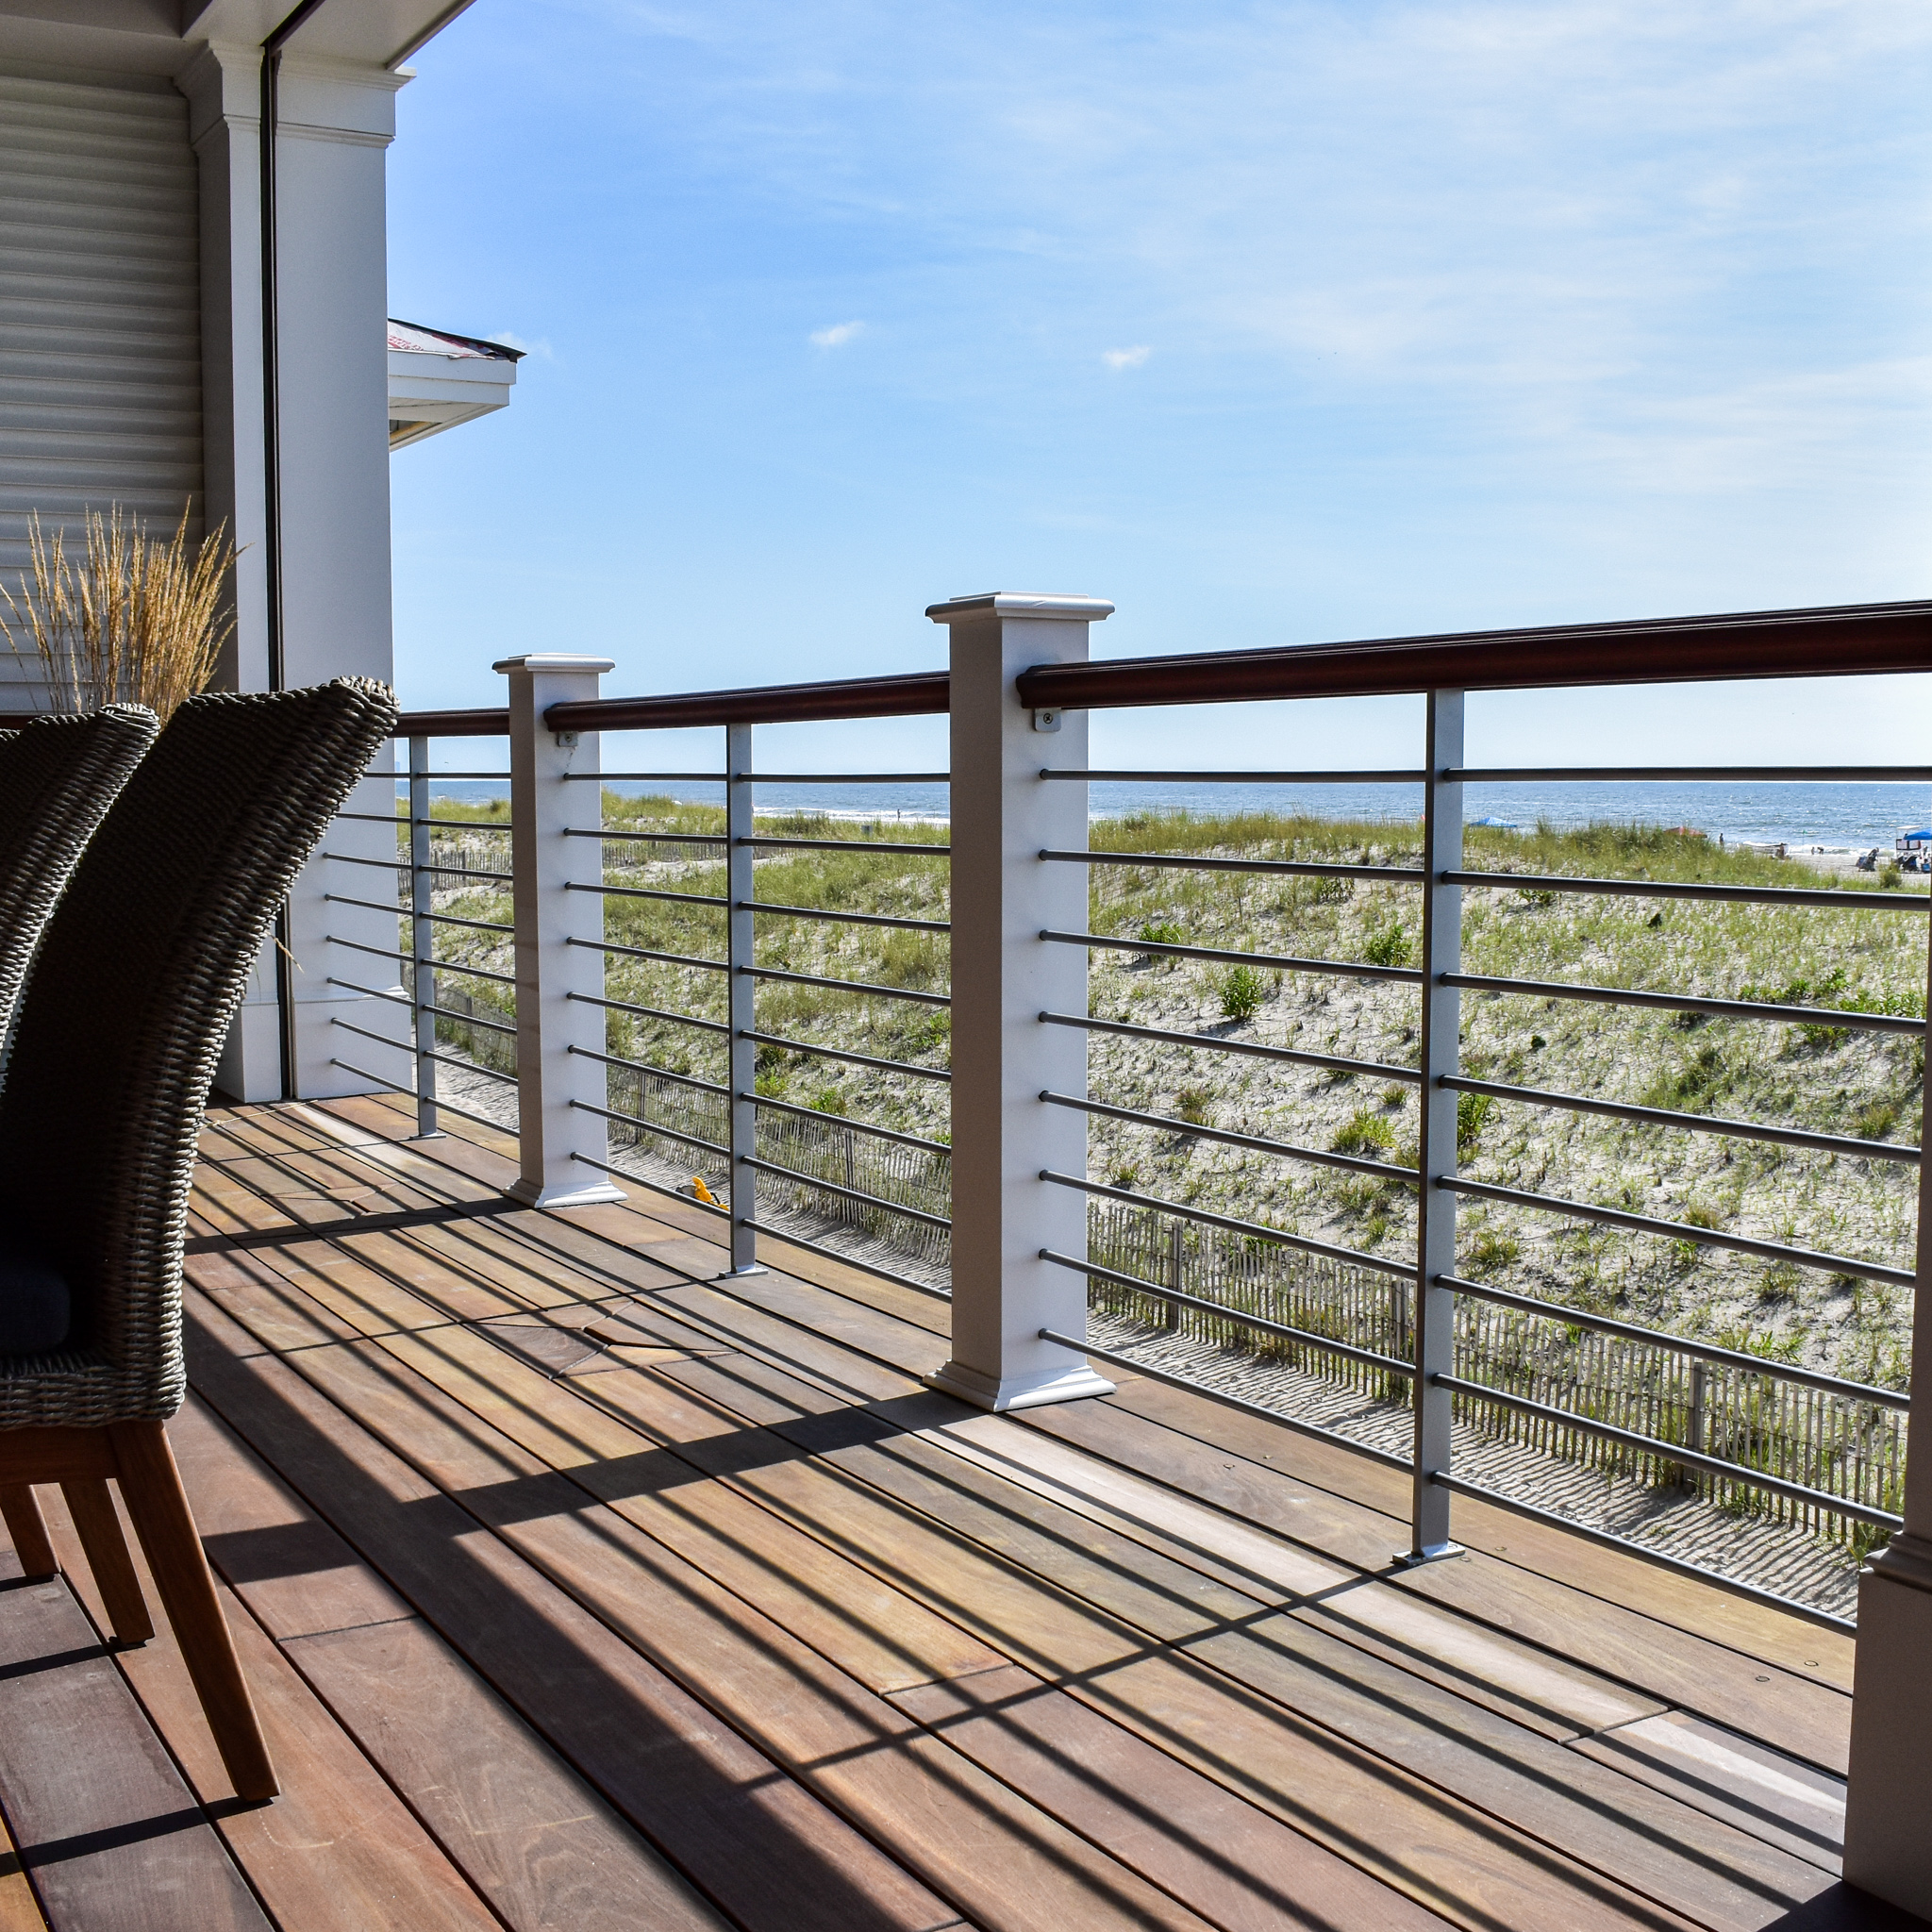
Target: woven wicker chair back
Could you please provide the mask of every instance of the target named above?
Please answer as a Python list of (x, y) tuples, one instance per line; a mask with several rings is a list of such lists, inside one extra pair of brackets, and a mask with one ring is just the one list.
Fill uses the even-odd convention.
[(144, 706), (113, 706), (88, 715), (48, 715), (0, 737), (0, 1071), (4, 1065), (17, 1002), (46, 924), (85, 845), (156, 736), (158, 722)]
[(75, 1334), (60, 1356), (0, 1362), (0, 1427), (167, 1418), (178, 1407), (184, 1388), (179, 1328), (182, 1246), (201, 1117), (221, 1050), (277, 906), (349, 790), (393, 727), (396, 706), (387, 688), (365, 679), (341, 679), (305, 691), (258, 695), (208, 694), (182, 704), (120, 795), (74, 874), (20, 1005), (8, 1081), (0, 1092), (0, 1223), (39, 1246), (68, 1278), (77, 1310)]

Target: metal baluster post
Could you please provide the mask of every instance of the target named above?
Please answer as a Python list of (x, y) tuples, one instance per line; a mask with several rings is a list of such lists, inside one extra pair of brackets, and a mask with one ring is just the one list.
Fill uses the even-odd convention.
[(1450, 1492), (1431, 1478), (1451, 1469), (1452, 1395), (1435, 1384), (1434, 1375), (1454, 1373), (1454, 1291), (1436, 1285), (1437, 1276), (1456, 1272), (1456, 1197), (1435, 1184), (1456, 1174), (1457, 1094), (1441, 1083), (1459, 1066), (1459, 991), (1441, 983), (1443, 975), (1460, 971), (1461, 888), (1443, 881), (1442, 874), (1461, 869), (1463, 846), (1463, 787), (1440, 775), (1464, 763), (1464, 697), (1461, 691), (1436, 691), (1427, 695), (1423, 936), (1422, 1074), (1414, 1340), (1414, 1478), (1411, 1547), (1402, 1557), (1413, 1563), (1459, 1553), (1450, 1537)]
[(422, 1139), (440, 1135), (436, 1101), (436, 1062), (429, 1057), (436, 1049), (434, 948), (434, 927), (427, 916), (433, 909), (433, 881), (429, 797), (429, 739), (418, 735), (408, 740), (409, 779), (408, 792), (412, 980), (412, 1012), (416, 1050), (417, 1135)]
[(756, 981), (749, 971), (754, 962), (755, 912), (754, 786), (746, 780), (753, 770), (753, 725), (746, 724), (725, 726), (727, 866), (727, 992), (730, 1169), (726, 1187), (730, 1212), (730, 1272), (736, 1275), (766, 1272), (757, 1258), (757, 1171), (750, 1163), (757, 1156), (757, 1043), (750, 1036), (755, 1029)]

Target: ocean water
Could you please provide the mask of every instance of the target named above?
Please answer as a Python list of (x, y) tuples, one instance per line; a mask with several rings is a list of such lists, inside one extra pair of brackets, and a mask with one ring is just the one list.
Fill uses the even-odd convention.
[[(1749, 783), (1697, 781), (1662, 784), (1578, 782), (1469, 786), (1465, 794), (1465, 814), (1532, 827), (1541, 820), (1565, 830), (1605, 821), (1690, 827), (1734, 841), (1779, 842), (1840, 850), (1890, 845), (1902, 828), (1932, 824), (1932, 786), (1893, 783)], [(1091, 786), (1090, 810), (1095, 818), (1178, 808), (1203, 815), (1241, 811), (1287, 812), (1355, 820), (1417, 821), (1422, 812), (1422, 789), (1415, 785), (1260, 785), (1245, 782), (1201, 784), (1100, 781)], [(842, 818), (945, 820), (949, 814), (948, 788), (941, 785), (773, 785), (758, 788), (759, 808), (822, 810)], [(658, 790), (687, 803), (722, 803), (724, 787), (678, 783), (657, 788), (628, 783), (611, 788), (630, 795)], [(487, 781), (438, 781), (436, 795), (470, 801), (507, 796), (507, 786)]]

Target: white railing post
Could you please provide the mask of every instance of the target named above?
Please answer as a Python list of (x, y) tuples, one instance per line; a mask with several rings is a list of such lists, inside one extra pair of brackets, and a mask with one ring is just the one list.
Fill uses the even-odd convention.
[(1039, 1100), (1042, 1088), (1085, 1098), (1085, 1033), (1039, 1024), (1042, 1010), (1087, 1012), (1087, 957), (1079, 947), (1041, 941), (1043, 928), (1086, 930), (1090, 890), (1084, 865), (1041, 863), (1042, 848), (1084, 847), (1088, 837), (1086, 783), (1040, 779), (1041, 767), (1086, 768), (1087, 716), (1033, 714), (1020, 705), (1014, 680), (1031, 666), (1087, 659), (1089, 625), (1109, 615), (1112, 605), (1091, 598), (999, 593), (936, 604), (926, 614), (951, 630), (953, 1355), (933, 1384), (988, 1409), (1024, 1407), (1112, 1391), (1077, 1351), (1041, 1339), (1041, 1329), (1084, 1336), (1088, 1300), (1084, 1276), (1040, 1258), (1042, 1249), (1085, 1255), (1087, 1198), (1039, 1179), (1043, 1169), (1085, 1175), (1086, 1116)]
[(730, 1214), (730, 1270), (736, 1274), (764, 1272), (757, 1257), (756, 1127), (757, 1042), (748, 1036), (755, 1030), (756, 981), (748, 971), (754, 962), (755, 915), (751, 908), (755, 898), (754, 788), (746, 779), (753, 770), (753, 724), (726, 725), (727, 941), (727, 992), (730, 1163), (726, 1194)]
[[(1932, 1161), (1922, 1162), (1919, 1198), (1910, 1408), (1904, 1495), (1896, 1506), (1906, 1522), (1860, 1574), (1843, 1865), (1845, 1881), (1923, 1919), (1932, 1920)], [(1932, 1082), (1922, 1102), (1922, 1146), (1932, 1130)], [(1932, 991), (1932, 960), (1928, 960), (1928, 991)]]
[(428, 916), (433, 911), (432, 829), (430, 825), (430, 740), (421, 735), (408, 739), (408, 811), (409, 896), (411, 910), (411, 991), (413, 1028), (416, 1050), (417, 1134), (420, 1139), (440, 1134), (436, 1104), (436, 1061), (430, 1057), (437, 1049), (435, 1008), (434, 926)]
[(1461, 691), (1436, 691), (1427, 694), (1422, 963), (1423, 967), (1417, 1256), (1419, 1271), (1414, 1292), (1414, 1469), (1411, 1562), (1457, 1553), (1450, 1536), (1450, 1492), (1431, 1477), (1451, 1469), (1452, 1395), (1432, 1378), (1454, 1371), (1454, 1291), (1435, 1285), (1437, 1276), (1456, 1273), (1456, 1196), (1436, 1184), (1457, 1170), (1457, 1093), (1441, 1083), (1459, 1069), (1459, 989), (1442, 984), (1442, 975), (1460, 972), (1461, 887), (1443, 881), (1442, 874), (1461, 869), (1463, 847), (1463, 786), (1439, 775), (1464, 764), (1464, 697)]
[(543, 721), (552, 705), (596, 698), (600, 674), (614, 668), (608, 658), (562, 654), (527, 654), (498, 662), (509, 684), (513, 899), (521, 1174), (508, 1192), (534, 1207), (563, 1207), (626, 1198), (608, 1175), (607, 1070), (599, 1056), (606, 1051), (606, 1010), (595, 1003), (604, 989), (604, 899), (597, 891), (571, 888), (602, 883), (602, 844), (597, 839), (570, 835), (602, 828), (599, 734), (555, 732)]

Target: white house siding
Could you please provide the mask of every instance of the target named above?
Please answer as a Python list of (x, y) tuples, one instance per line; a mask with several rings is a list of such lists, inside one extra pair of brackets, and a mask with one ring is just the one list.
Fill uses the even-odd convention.
[[(196, 160), (189, 143), (187, 102), (165, 81), (99, 85), (0, 71), (0, 582), (17, 592), (33, 510), (46, 526), (78, 523), (82, 511), (117, 503), (171, 532), (188, 504), (200, 532), (202, 458)], [(0, 644), (0, 686), (17, 683), (25, 669)], [(1, 688), (0, 709), (17, 708)]]

